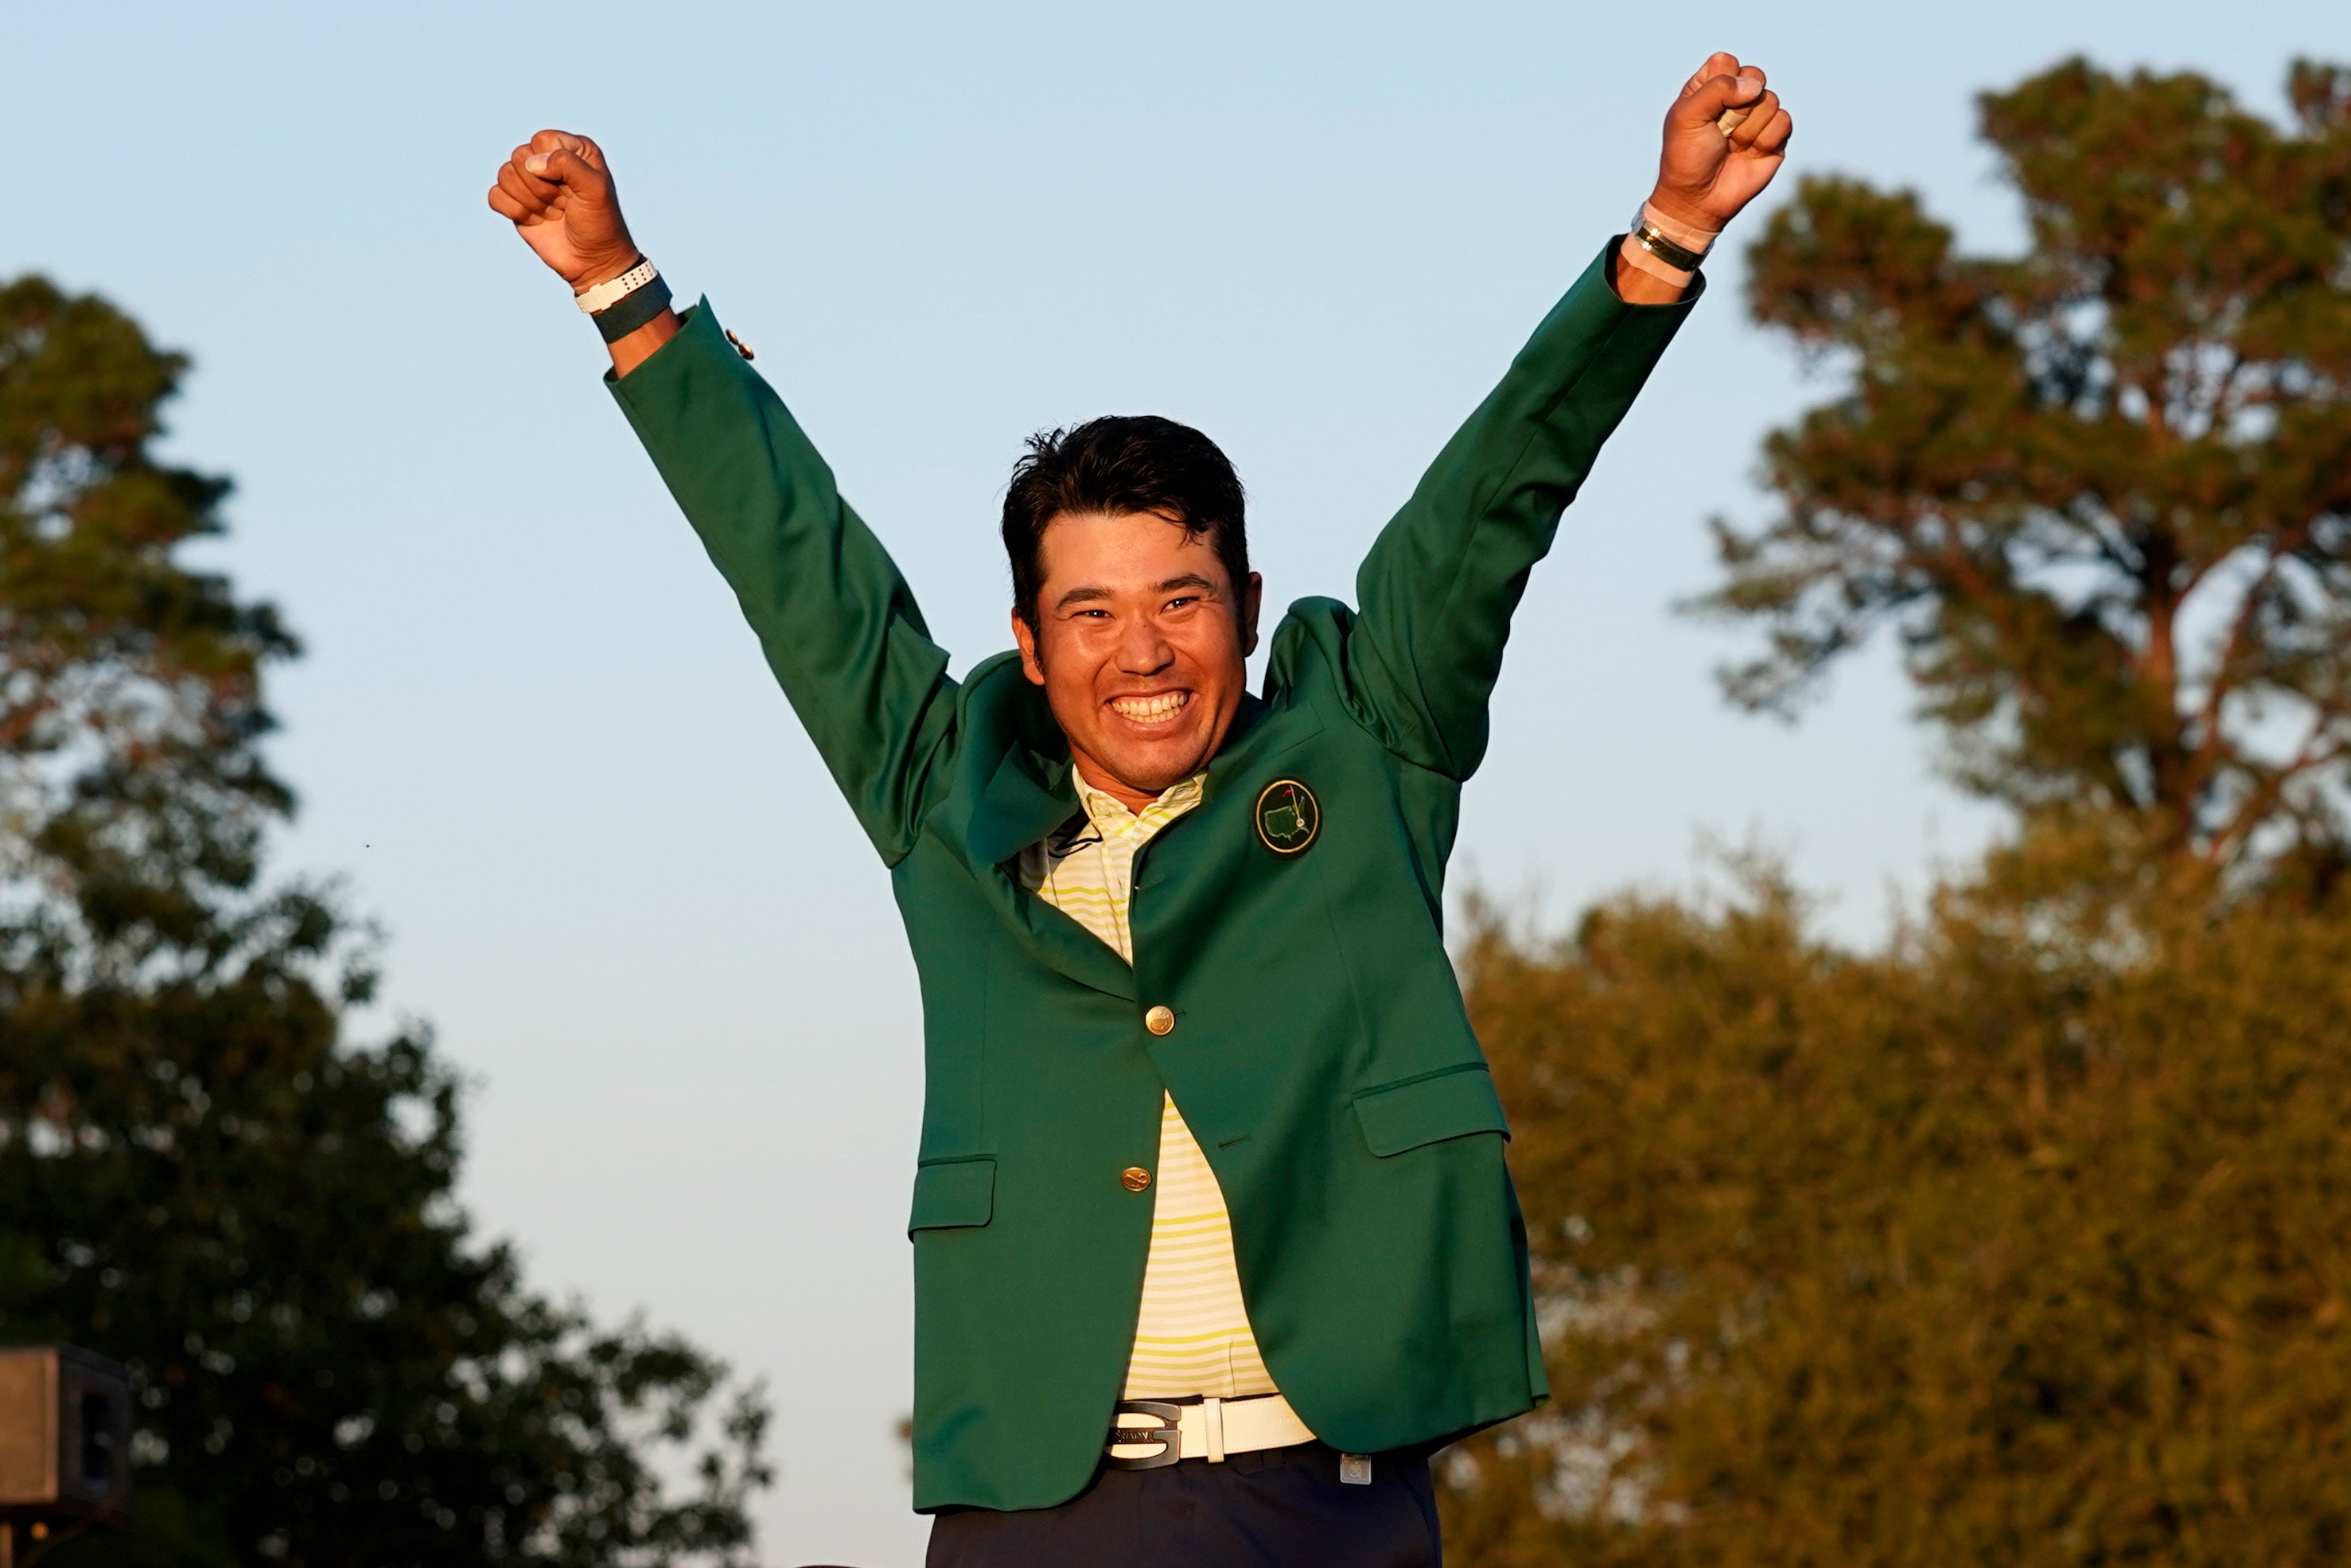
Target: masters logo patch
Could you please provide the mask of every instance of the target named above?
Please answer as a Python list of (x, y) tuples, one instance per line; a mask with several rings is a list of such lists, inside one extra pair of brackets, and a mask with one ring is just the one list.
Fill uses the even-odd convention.
[(1263, 844), (1277, 855), (1289, 856), (1302, 852), (1316, 840), (1321, 823), (1319, 802), (1306, 785), (1292, 779), (1280, 779), (1268, 786), (1257, 800), (1254, 815), (1256, 830)]

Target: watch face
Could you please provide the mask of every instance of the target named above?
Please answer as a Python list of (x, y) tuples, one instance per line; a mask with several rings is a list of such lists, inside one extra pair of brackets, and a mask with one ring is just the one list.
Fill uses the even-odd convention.
[(1254, 815), (1257, 833), (1266, 848), (1280, 856), (1291, 856), (1305, 851), (1318, 837), (1321, 822), (1319, 801), (1304, 783), (1292, 779), (1280, 779), (1268, 786), (1257, 800)]

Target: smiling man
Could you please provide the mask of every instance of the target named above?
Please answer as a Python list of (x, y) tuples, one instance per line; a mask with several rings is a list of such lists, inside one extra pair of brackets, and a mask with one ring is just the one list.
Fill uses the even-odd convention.
[(1276, 628), (1262, 693), (1246, 690), (1262, 589), (1249, 563), (1242, 485), (1206, 435), (1159, 417), (1110, 417), (1031, 439), (1003, 504), (1016, 648), (952, 681), (902, 579), (777, 396), (737, 354), (706, 303), (680, 314), (626, 230), (602, 152), (584, 137), (542, 131), (502, 167), (488, 201), (568, 283), (611, 350), (614, 394), (741, 605), (779, 682), (892, 874), (924, 988), (927, 1092), (910, 1219), (917, 1295), (914, 1506), (934, 1514), (932, 1564), (1431, 1568), (1440, 1558), (1427, 1454), (1444, 1442), (1533, 1408), (1547, 1394), (1520, 1219), (1503, 1157), (1507, 1126), (1442, 944), (1442, 895), (1462, 785), (1479, 764), (1510, 618), (1566, 506), (1696, 298), (1698, 267), (1718, 234), (1777, 173), (1792, 124), (1758, 70), (1714, 55), (1668, 108), (1658, 179), (1631, 233), (1609, 239), (1381, 533), (1357, 576), (1358, 607), (1305, 599)]

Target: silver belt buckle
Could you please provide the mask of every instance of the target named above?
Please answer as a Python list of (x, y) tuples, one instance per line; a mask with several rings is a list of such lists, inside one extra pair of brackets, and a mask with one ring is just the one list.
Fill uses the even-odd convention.
[[(1175, 1465), (1181, 1459), (1180, 1406), (1159, 1401), (1128, 1401), (1117, 1406), (1105, 1448), (1105, 1463), (1109, 1468), (1129, 1470), (1144, 1470)], [(1143, 1458), (1120, 1457), (1113, 1448), (1156, 1445), (1156, 1451)]]

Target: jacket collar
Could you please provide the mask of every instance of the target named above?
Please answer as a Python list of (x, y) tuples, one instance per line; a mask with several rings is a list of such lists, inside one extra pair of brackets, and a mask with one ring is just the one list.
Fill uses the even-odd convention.
[(1010, 706), (1014, 721), (998, 765), (976, 794), (961, 836), (961, 849), (972, 874), (988, 887), (1042, 961), (1068, 977), (1098, 991), (1132, 1000), (1138, 995), (1132, 967), (1114, 951), (1074, 920), (1021, 886), (1009, 862), (1024, 849), (1081, 813), (1066, 744), (1040, 699), (1017, 690)]
[[(1138, 995), (1134, 970), (1115, 951), (1079, 923), (1021, 886), (1009, 863), (1020, 852), (1082, 811), (1065, 738), (1035, 688), (1019, 688), (1009, 703), (1011, 725), (999, 762), (975, 797), (961, 836), (961, 849), (974, 875), (991, 884), (1043, 961), (1070, 978), (1096, 990), (1133, 1001)], [(1255, 740), (1268, 705), (1245, 694), (1232, 729), (1210, 766), (1208, 788), (1249, 749), (1239, 743)]]
[(974, 868), (998, 866), (1066, 821), (1081, 810), (1074, 788), (1074, 768), (1066, 756), (1057, 758), (1040, 756), (1022, 744), (1008, 747), (990, 779), (981, 789), (966, 825), (963, 848)]
[[(994, 772), (977, 796), (963, 834), (962, 848), (974, 868), (998, 866), (1082, 810), (1067, 743), (1041, 698), (1031, 690), (1018, 693), (1013, 732)], [(1232, 727), (1207, 771), (1211, 779), (1230, 769), (1227, 758), (1238, 759), (1267, 710), (1267, 705), (1254, 695), (1244, 694)]]

